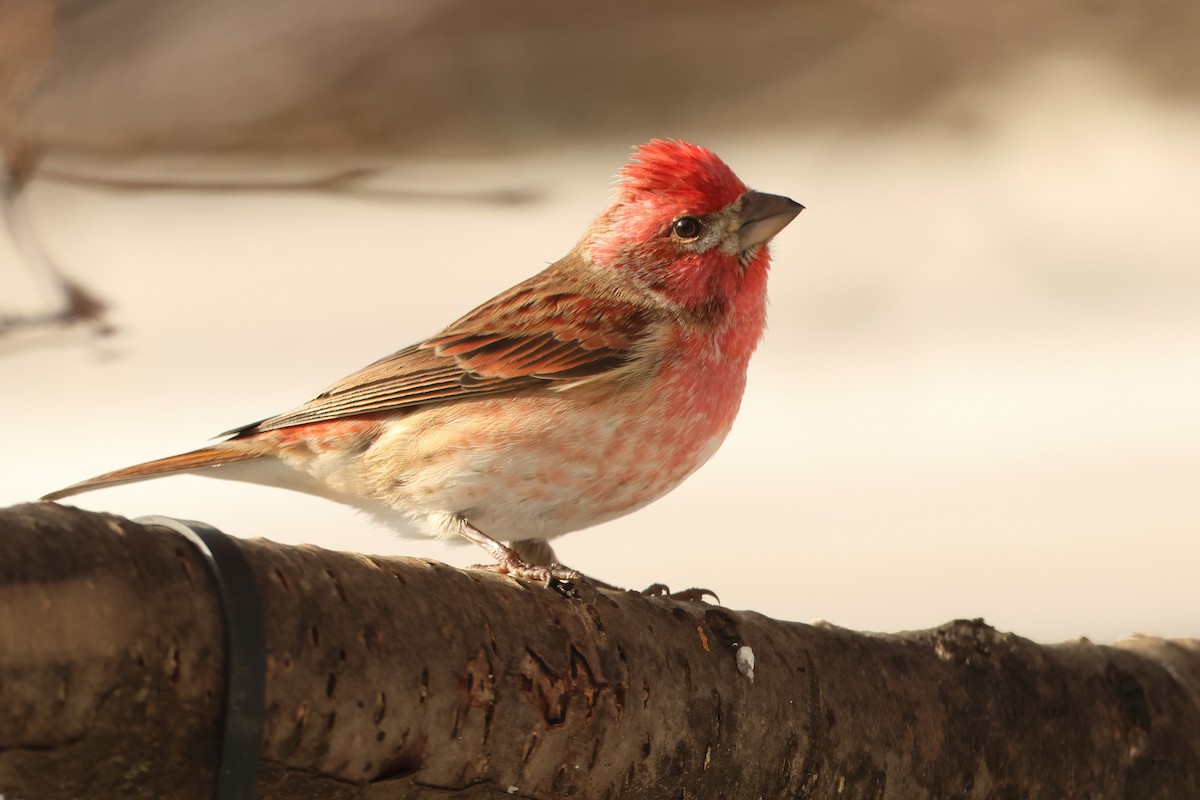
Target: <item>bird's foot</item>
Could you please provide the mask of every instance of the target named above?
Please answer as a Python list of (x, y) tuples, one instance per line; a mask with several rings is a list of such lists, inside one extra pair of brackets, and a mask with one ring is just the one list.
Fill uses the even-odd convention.
[(484, 565), (476, 565), (470, 568), (494, 572), (523, 580), (537, 582), (567, 597), (578, 597), (578, 588), (584, 579), (578, 571), (570, 569), (560, 564), (540, 565), (531, 564), (523, 560), (513, 551), (501, 555), (496, 564)]
[[(544, 565), (531, 563), (531, 559), (523, 556), (514, 548), (507, 546), (479, 530), (463, 518), (458, 518), (458, 532), (470, 541), (478, 545), (496, 559), (496, 563), (491, 565), (478, 565), (472, 568), (490, 571), (524, 580), (536, 581), (566, 597), (578, 597), (578, 587), (585, 581), (580, 573), (555, 562)], [(539, 553), (553, 558), (553, 552), (544, 542), (530, 551), (535, 558)]]
[(695, 587), (675, 592), (671, 592), (668, 586), (662, 583), (655, 583), (640, 592), (645, 597), (663, 597), (674, 600), (686, 602), (705, 602), (705, 596), (712, 597), (719, 606), (721, 598), (713, 591), (708, 589)]
[[(658, 597), (685, 602), (704, 602), (706, 597), (711, 597), (720, 605), (720, 598), (714, 591), (702, 588), (691, 588), (673, 593), (665, 583), (655, 583), (637, 593), (647, 597)], [(596, 588), (612, 591), (623, 592), (627, 590), (590, 576), (582, 575), (582, 579)]]

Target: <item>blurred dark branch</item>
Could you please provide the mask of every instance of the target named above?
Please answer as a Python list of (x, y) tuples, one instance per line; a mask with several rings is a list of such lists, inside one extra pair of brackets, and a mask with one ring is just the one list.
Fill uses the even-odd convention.
[(552, 0), (506, 3), (354, 0), (333, 4), (320, 0), (92, 0), (57, 4), (52, 0), (7, 0), (19, 13), (0, 13), (0, 75), (19, 76), (0, 116), (0, 143), (16, 135), (56, 160), (85, 161), (121, 178), (145, 159), (293, 161), (309, 165), (350, 160), (349, 170), (405, 157), (509, 152), (602, 137), (633, 143), (650, 135), (680, 135), (700, 124), (710, 130), (779, 127), (795, 133), (833, 126), (882, 130), (881, 125), (913, 122), (951, 96), (986, 87), (1045, 58), (1083, 57), (1136, 77), (1149, 93), (1191, 104), (1200, 92), (1200, 48), (1194, 47), (1200, 6), (1189, 0), (1150, 0), (1135, 4), (1017, 0), (1001, 4), (964, 4), (941, 0), (903, 4), (880, 0), (829, 3), (756, 0), (738, 4), (669, 0), (651, 5), (624, 0), (566, 8)]
[(17, 250), (52, 302), (52, 307), (44, 312), (21, 314), (0, 312), (0, 335), (19, 329), (81, 323), (91, 325), (97, 334), (106, 335), (114, 331), (104, 318), (107, 305), (79, 283), (68, 277), (47, 253), (33, 230), (28, 217), (23, 190), (28, 177), (34, 173), (26, 151), (26, 161), (16, 161), (13, 167), (7, 159), (7, 152), (0, 148), (0, 215)]
[(174, 191), (225, 193), (240, 192), (320, 192), (367, 199), (397, 202), (470, 203), (513, 205), (533, 202), (540, 198), (540, 193), (532, 189), (508, 188), (504, 189), (452, 190), (413, 189), (375, 185), (368, 182), (380, 175), (381, 168), (364, 167), (336, 171), (311, 177), (279, 178), (275, 180), (226, 180), (198, 177), (188, 180), (97, 176), (52, 169), (41, 170), (37, 175), (44, 180), (117, 192)]
[(0, 334), (23, 328), (86, 323), (103, 335), (112, 331), (104, 320), (105, 304), (57, 266), (41, 244), (31, 226), (24, 201), (24, 189), (36, 173), (43, 154), (35, 135), (28, 135), (23, 126), (28, 109), (44, 86), (45, 72), (52, 58), (56, 29), (57, 0), (3, 0), (0, 4), (0, 213), (14, 245), (44, 291), (51, 305), (47, 311), (26, 314), (6, 313), (0, 308)]

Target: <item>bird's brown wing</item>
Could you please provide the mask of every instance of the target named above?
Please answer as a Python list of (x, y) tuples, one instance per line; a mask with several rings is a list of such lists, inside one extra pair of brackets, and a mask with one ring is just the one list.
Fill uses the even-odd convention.
[(313, 400), (293, 410), (231, 432), (242, 435), (360, 415), (425, 405), (597, 377), (621, 368), (634, 360), (637, 342), (645, 335), (651, 316), (638, 304), (619, 299), (593, 297), (569, 287), (549, 292), (547, 284), (562, 286), (562, 280), (547, 280), (549, 270), (496, 297), (431, 338), (394, 353), (339, 381)]

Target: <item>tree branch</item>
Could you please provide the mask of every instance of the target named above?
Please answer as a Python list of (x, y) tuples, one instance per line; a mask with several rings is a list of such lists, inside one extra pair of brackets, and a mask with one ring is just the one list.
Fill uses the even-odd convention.
[[(1044, 647), (976, 622), (959, 621), (928, 631), (881, 635), (775, 621), (753, 613), (608, 591), (581, 601), (496, 576), (414, 559), (377, 558), (253, 540), (240, 543), (264, 598), (268, 635), (266, 713), (258, 796), (265, 798), (760, 798), (1200, 798), (1200, 642), (1143, 638), (1108, 647), (1080, 641)], [(196, 798), (210, 795), (219, 725), (222, 632), (217, 603), (199, 555), (179, 535), (108, 516), (42, 503), (0, 511), (0, 793), (20, 798)], [(742, 646), (754, 653), (753, 680), (736, 659)]]

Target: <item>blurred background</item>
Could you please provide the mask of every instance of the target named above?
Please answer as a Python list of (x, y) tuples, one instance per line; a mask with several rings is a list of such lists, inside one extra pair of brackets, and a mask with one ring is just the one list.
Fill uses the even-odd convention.
[[(755, 359), (740, 418), (720, 453), (677, 491), (639, 513), (554, 542), (565, 563), (625, 586), (712, 587), (729, 607), (878, 631), (927, 627), (970, 616), (1038, 640), (1200, 634), (1200, 5), (1184, 0), (970, 3), (890, 0), (614, 3), (350, 0), (0, 0), (0, 143), (22, 193), (27, 231), (61, 271), (107, 305), (104, 324), (28, 325), (64, 301), (14, 237), (0, 237), (0, 507), (24, 501), (99, 472), (201, 446), (211, 434), (290, 408), (356, 368), (434, 332), (470, 308), (563, 255), (608, 200), (612, 176), (634, 145), (652, 137), (682, 137), (716, 150), (748, 184), (809, 206), (775, 244), (770, 330)], [(82, 507), (133, 516), (152, 513), (204, 520), (238, 536), (473, 564), (478, 550), (397, 538), (346, 508), (292, 492), (177, 476), (71, 498)]]

